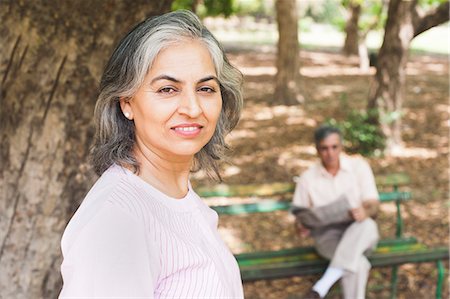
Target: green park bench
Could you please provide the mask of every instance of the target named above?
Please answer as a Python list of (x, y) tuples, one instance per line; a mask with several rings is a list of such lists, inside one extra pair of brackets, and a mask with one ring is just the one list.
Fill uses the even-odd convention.
[[(404, 174), (392, 174), (376, 177), (377, 186), (380, 190), (380, 202), (394, 202), (396, 206), (396, 229), (395, 238), (391, 239), (380, 240), (376, 250), (368, 257), (373, 267), (392, 267), (391, 286), (391, 298), (395, 298), (397, 291), (398, 266), (407, 263), (437, 262), (437, 269), (436, 298), (442, 298), (442, 288), (445, 275), (443, 260), (449, 260), (449, 251), (448, 247), (429, 248), (423, 244), (418, 243), (416, 238), (404, 238), (403, 233), (403, 221), (401, 213), (401, 203), (412, 198), (410, 192), (400, 191), (400, 187), (409, 185), (409, 177)], [(235, 255), (241, 270), (241, 275), (244, 282), (267, 279), (273, 279), (322, 273), (328, 265), (328, 261), (318, 255), (313, 246), (309, 247), (300, 247), (280, 250), (245, 253)], [(258, 197), (259, 201), (252, 203), (212, 206), (211, 207), (220, 214), (234, 215), (280, 211), (290, 210), (292, 194), (295, 188), (295, 183), (270, 183), (268, 184), (236, 185), (228, 185), (222, 184), (210, 187), (202, 187), (196, 188), (196, 192), (202, 197)], [(266, 199), (275, 196), (282, 199)]]

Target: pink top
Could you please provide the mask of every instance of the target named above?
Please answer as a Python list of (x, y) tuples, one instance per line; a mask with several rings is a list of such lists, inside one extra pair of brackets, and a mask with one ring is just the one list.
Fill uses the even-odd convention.
[(64, 259), (61, 269), (64, 284), (59, 298), (229, 298), (243, 298), (243, 289), (237, 262), (218, 234), (217, 230), (218, 218), (217, 213), (205, 205), (189, 185), (188, 195), (181, 199), (175, 199), (167, 196), (124, 168), (114, 165), (103, 174), (92, 188), (67, 226), (62, 239), (61, 245)]
[(334, 176), (327, 172), (320, 161), (312, 166), (302, 174), (300, 178), (295, 179), (297, 183), (293, 201), (293, 206), (310, 207), (314, 207), (326, 205), (337, 199), (342, 195), (346, 196), (352, 208), (361, 206), (363, 200), (377, 200), (379, 197), (373, 173), (368, 163), (360, 157), (351, 157), (344, 155), (340, 155), (340, 168), (336, 175)]

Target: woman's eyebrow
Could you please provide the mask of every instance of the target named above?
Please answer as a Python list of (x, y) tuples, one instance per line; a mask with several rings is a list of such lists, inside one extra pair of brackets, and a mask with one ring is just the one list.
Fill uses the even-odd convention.
[[(159, 80), (168, 80), (177, 83), (182, 83), (182, 81), (171, 76), (167, 75), (161, 75), (152, 79), (150, 83), (151, 84)], [(198, 80), (198, 83), (201, 83), (213, 80), (217, 82), (217, 84), (221, 84), (220, 83), (217, 77), (212, 75), (211, 75)]]
[(212, 80), (216, 81), (218, 85), (219, 84), (220, 86), (220, 83), (217, 77), (212, 75), (210, 76), (208, 76), (203, 78), (198, 81), (198, 83), (201, 83), (206, 82)]
[(152, 84), (157, 81), (160, 80), (167, 80), (172, 81), (176, 83), (180, 83), (181, 81), (173, 77), (166, 75), (161, 75), (156, 77), (149, 83)]

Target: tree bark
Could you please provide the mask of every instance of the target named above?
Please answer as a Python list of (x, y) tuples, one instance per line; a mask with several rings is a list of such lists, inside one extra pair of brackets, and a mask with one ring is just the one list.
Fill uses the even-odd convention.
[(348, 9), (349, 17), (346, 23), (345, 30), (346, 36), (344, 45), (343, 50), (344, 54), (349, 55), (359, 55), (359, 30), (358, 26), (361, 9), (361, 5), (357, 4), (350, 3)]
[(87, 162), (87, 158), (93, 134), (92, 116), (97, 94), (97, 86), (105, 63), (119, 38), (137, 22), (149, 16), (170, 10), (171, 1), (122, 0), (114, 1), (79, 1), (51, 2), (42, 1), (1, 1), (0, 6), (0, 79), (1, 159), (0, 236), (0, 298), (56, 298), (61, 286), (59, 267), (61, 263), (60, 240), (65, 225), (96, 178)]
[[(375, 76), (375, 84), (373, 92), (369, 98), (368, 107), (369, 110), (377, 109), (377, 118), (373, 120), (380, 125), (386, 137), (387, 152), (394, 152), (403, 146), (401, 134), (401, 123), (402, 107), (404, 94), (405, 72), (409, 47), (412, 40), (423, 27), (424, 22), (429, 19), (434, 19), (429, 15), (435, 13), (439, 15), (442, 13), (442, 9), (437, 9), (421, 17), (417, 11), (417, 0), (406, 1), (404, 0), (390, 0), (388, 10), (388, 16), (385, 28), (385, 33), (383, 43), (378, 56), (377, 70)], [(447, 18), (438, 18), (441, 23), (449, 19), (447, 11)], [(439, 7), (448, 7), (448, 1)], [(434, 26), (441, 24), (434, 21)]]
[(416, 9), (414, 12), (414, 37), (433, 27), (437, 26), (446, 22), (450, 20), (450, 2), (445, 2), (440, 5), (434, 9), (426, 13), (427, 14), (421, 17), (419, 12)]
[(276, 6), (276, 10), (279, 38), (278, 42), (277, 63), (276, 62), (277, 72), (275, 80), (275, 87), (274, 102), (287, 105), (295, 105), (302, 101), (302, 97), (299, 91), (298, 83), (299, 79), (299, 54), (298, 31), (298, 17), (295, 0), (277, 0), (275, 4)]

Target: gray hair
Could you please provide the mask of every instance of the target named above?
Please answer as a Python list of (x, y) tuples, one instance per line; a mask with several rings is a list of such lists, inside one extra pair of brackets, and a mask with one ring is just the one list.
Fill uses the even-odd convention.
[(342, 139), (343, 139), (341, 130), (339, 128), (329, 125), (323, 125), (321, 126), (315, 130), (314, 135), (314, 139), (316, 147), (318, 147), (321, 141), (322, 141), (330, 135), (333, 134), (338, 134), (341, 142), (342, 144)]
[(134, 122), (127, 119), (123, 114), (120, 107), (120, 98), (132, 97), (141, 85), (153, 62), (160, 51), (174, 44), (191, 39), (202, 41), (209, 51), (213, 61), (218, 77), (222, 99), (222, 109), (212, 138), (194, 157), (193, 172), (202, 169), (212, 178), (220, 179), (218, 162), (225, 158), (225, 153), (228, 148), (224, 138), (238, 123), (243, 102), (242, 89), (243, 76), (239, 70), (230, 64), (222, 47), (208, 29), (202, 25), (197, 16), (190, 11), (180, 10), (145, 20), (129, 32), (119, 43), (106, 66), (100, 84), (100, 93), (97, 100), (94, 115), (96, 123), (96, 133), (91, 153), (93, 166), (96, 173), (100, 175), (113, 164), (126, 165), (131, 166), (135, 172), (139, 172), (139, 164), (132, 153), (135, 142)]

